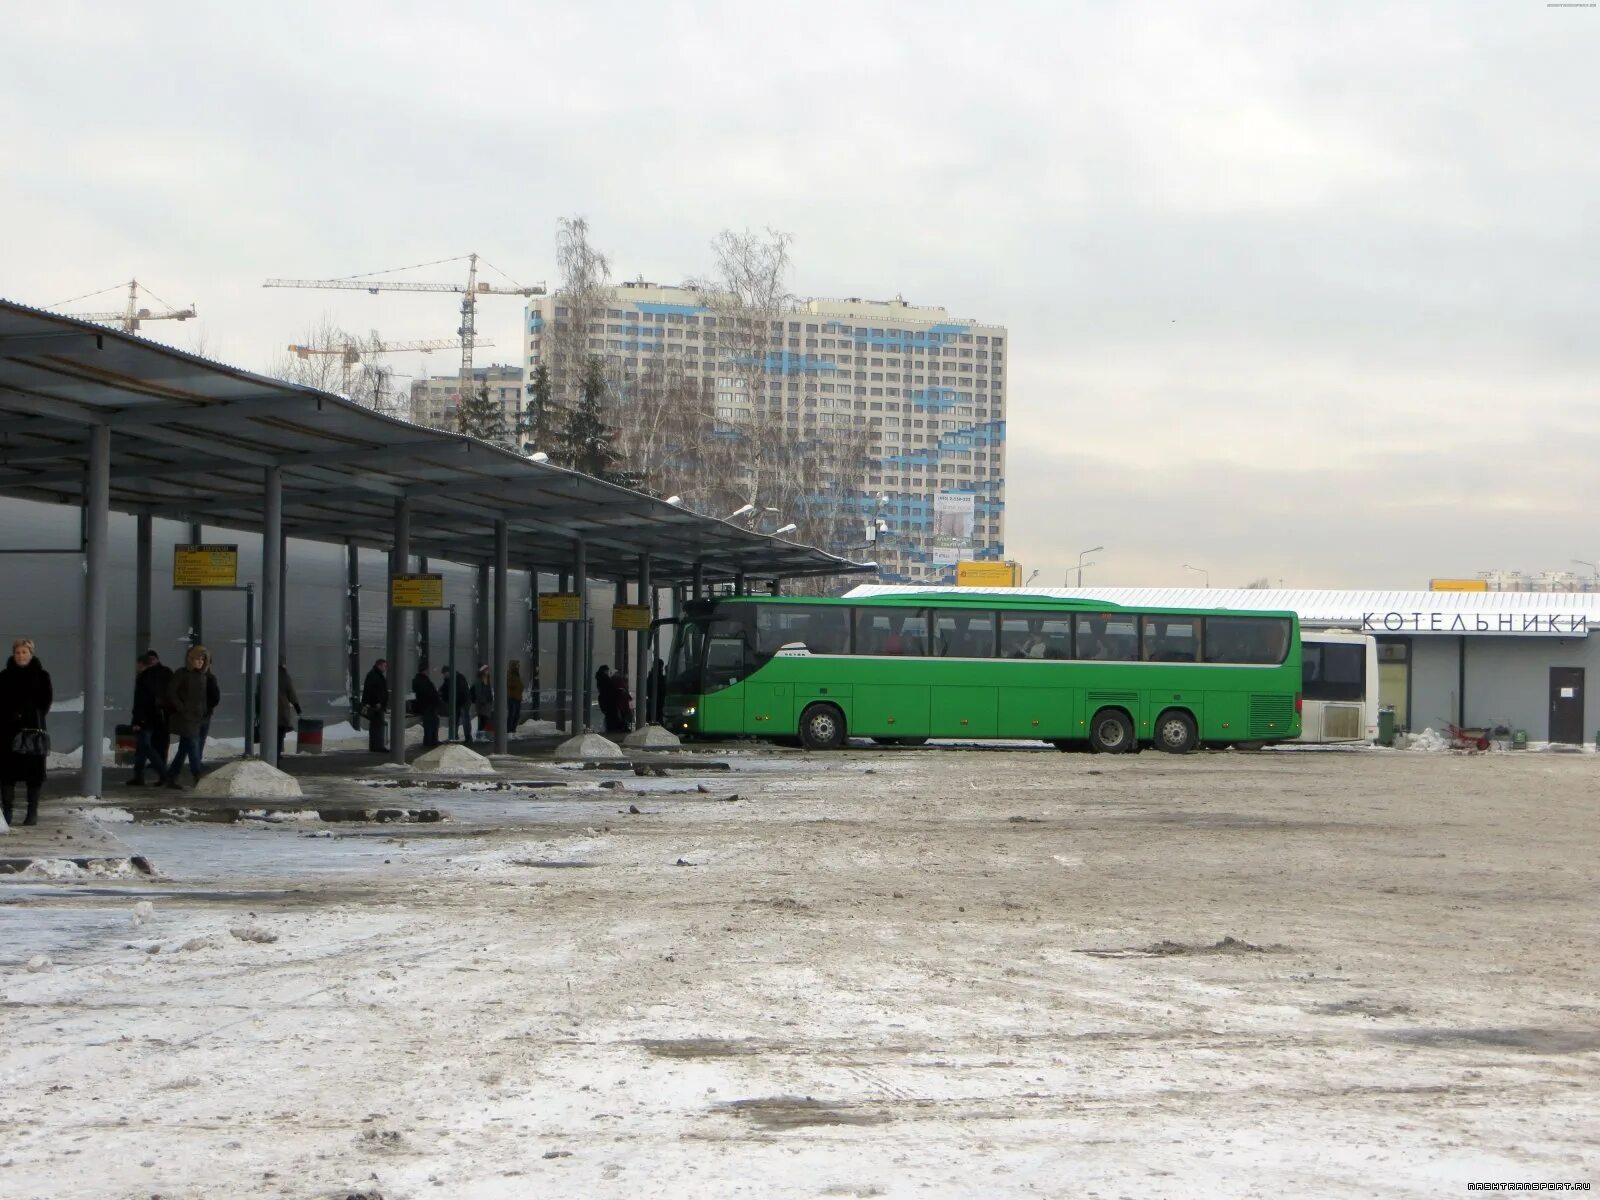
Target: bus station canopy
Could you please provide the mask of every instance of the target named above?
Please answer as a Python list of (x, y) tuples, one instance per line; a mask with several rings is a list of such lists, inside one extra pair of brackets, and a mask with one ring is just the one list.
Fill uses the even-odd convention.
[(590, 577), (634, 577), (645, 554), (657, 584), (688, 581), (699, 563), (706, 578), (807, 576), (867, 572), (876, 568), (677, 507), (641, 493), (480, 441), (383, 415), (339, 396), (232, 368), (110, 328), (0, 300), (0, 495), (54, 503), (84, 503), (91, 429), (110, 429), (110, 509), (240, 530), (264, 529), (264, 468), (280, 468), (285, 536), (387, 549), (392, 543), (397, 502), (408, 501), (411, 553), (472, 565), (495, 561), (495, 522), (508, 522), (512, 562), (521, 568), (566, 569), (581, 539)]

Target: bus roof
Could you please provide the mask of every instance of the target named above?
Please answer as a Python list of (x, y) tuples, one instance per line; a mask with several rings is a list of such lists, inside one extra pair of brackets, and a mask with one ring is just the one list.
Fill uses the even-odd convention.
[[(793, 596), (787, 597), (744, 596), (715, 598), (715, 603), (789, 605), (814, 605), (875, 608), (1003, 609), (1009, 611), (1044, 611), (1098, 613), (1125, 612), (1132, 614), (1178, 613), (1217, 616), (1269, 616), (1297, 620), (1295, 612), (1284, 610), (1181, 608), (1170, 606), (1127, 606), (1089, 598), (1067, 598), (1029, 594), (1010, 596), (996, 593), (968, 594), (935, 591), (924, 593), (902, 593), (850, 598)], [(690, 602), (689, 610), (710, 602), (703, 600)]]

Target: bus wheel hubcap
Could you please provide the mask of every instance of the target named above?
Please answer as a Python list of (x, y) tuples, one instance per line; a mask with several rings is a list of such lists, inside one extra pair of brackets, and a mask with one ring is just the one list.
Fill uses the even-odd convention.
[(1101, 741), (1108, 746), (1113, 746), (1119, 744), (1124, 736), (1119, 722), (1108, 720), (1101, 725), (1100, 732)]
[(1177, 745), (1182, 744), (1186, 739), (1186, 730), (1182, 722), (1174, 720), (1166, 723), (1163, 727), (1163, 737), (1168, 744)]

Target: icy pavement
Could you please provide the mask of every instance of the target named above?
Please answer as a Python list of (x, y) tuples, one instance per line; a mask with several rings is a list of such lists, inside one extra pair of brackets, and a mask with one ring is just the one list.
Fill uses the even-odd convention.
[(292, 820), (114, 826), (163, 871), (156, 881), (0, 881), (0, 998), (8, 1016), (0, 1073), (9, 1109), (0, 1196), (104, 1197), (646, 1197), (1431, 1196), (1464, 1193), (1469, 1180), (1593, 1180), (1600, 1095), (1600, 970), (1591, 949), (1600, 909), (1591, 757), (1335, 754), (1105, 757), (932, 748), (832, 755), (734, 753), (729, 771), (641, 778), (628, 772), (546, 771), (563, 789), (417, 788), (447, 819), (435, 825), (357, 826)]

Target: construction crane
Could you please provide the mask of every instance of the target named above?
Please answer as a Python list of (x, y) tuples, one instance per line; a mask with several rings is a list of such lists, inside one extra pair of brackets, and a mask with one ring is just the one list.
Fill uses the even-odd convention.
[[(512, 286), (490, 284), (478, 280), (479, 255), (473, 253), (465, 256), (340, 278), (317, 280), (293, 279), (267, 279), (262, 286), (272, 288), (301, 288), (363, 290), (375, 295), (381, 291), (448, 292), (461, 294), (461, 322), (458, 331), (462, 353), (460, 383), (460, 394), (464, 399), (471, 391), (474, 346), (480, 344), (476, 336), (476, 312), (478, 297), (489, 295), (517, 295), (525, 298), (545, 294), (543, 285), (525, 287), (512, 281)], [(378, 279), (374, 277), (399, 271), (466, 260), (469, 264), (466, 283), (439, 283)], [(499, 272), (483, 259), (485, 265)]]
[[(138, 331), (142, 321), (165, 320), (183, 321), (197, 316), (196, 307), (192, 304), (186, 308), (178, 309), (168, 305), (146, 287), (145, 292), (167, 307), (161, 311), (154, 311), (149, 308), (141, 308), (139, 304), (140, 283), (136, 279), (128, 281), (128, 299), (124, 310), (119, 311), (92, 313), (70, 313), (66, 314), (78, 319), (117, 324), (126, 332)], [(114, 289), (108, 288), (50, 306), (56, 308), (101, 294)]]
[[(346, 342), (340, 345), (316, 346), (289, 344), (286, 348), (303, 360), (313, 356), (339, 356), (343, 367), (343, 380), (341, 391), (348, 395), (350, 391), (350, 377), (352, 369), (365, 355), (413, 351), (426, 353), (436, 350), (457, 348), (462, 344), (459, 338), (431, 339), (419, 339), (395, 342), (382, 342), (375, 335), (369, 343)], [(491, 339), (477, 339), (476, 344), (482, 346), (494, 346)]]

